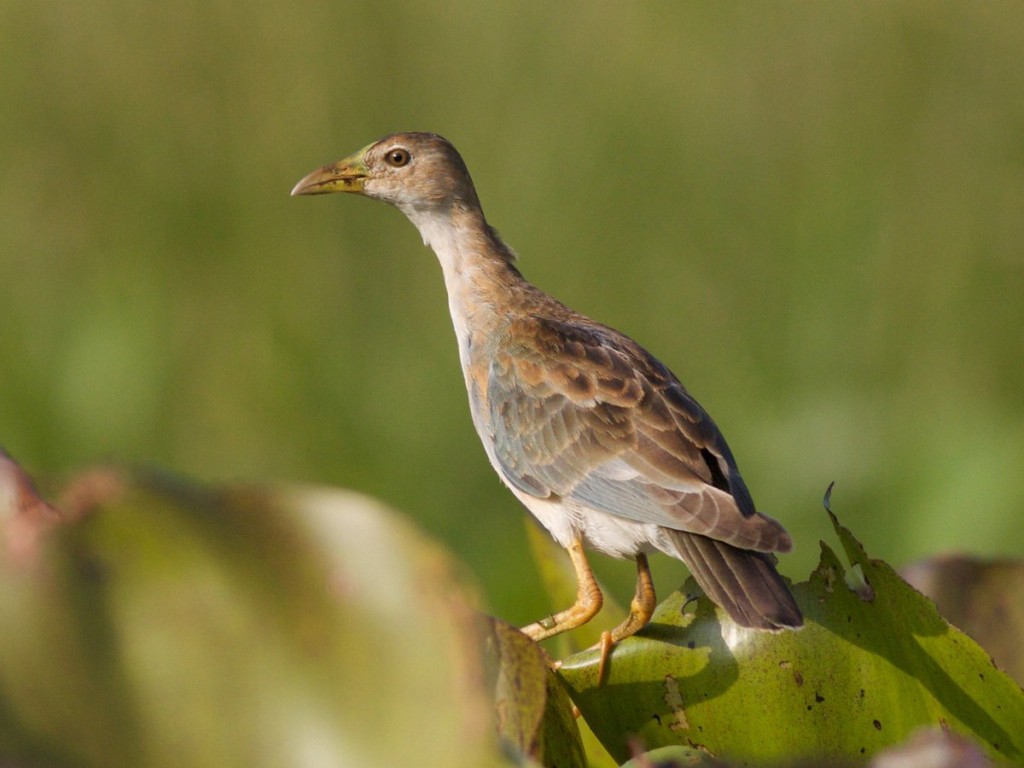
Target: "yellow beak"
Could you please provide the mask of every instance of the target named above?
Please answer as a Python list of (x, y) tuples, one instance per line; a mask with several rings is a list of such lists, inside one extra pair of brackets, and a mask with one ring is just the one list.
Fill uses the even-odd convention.
[(368, 174), (363, 158), (363, 150), (333, 164), (325, 166), (312, 172), (300, 180), (291, 191), (291, 196), (302, 195), (312, 195), (336, 192), (363, 193), (365, 179)]

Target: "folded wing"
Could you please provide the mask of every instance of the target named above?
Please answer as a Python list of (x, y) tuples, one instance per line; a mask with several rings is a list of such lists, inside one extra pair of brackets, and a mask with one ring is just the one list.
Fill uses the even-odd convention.
[(490, 427), (497, 461), (508, 481), (524, 493), (543, 498), (554, 496), (573, 500), (595, 510), (675, 530), (706, 536), (740, 548), (763, 552), (788, 551), (792, 544), (786, 531), (773, 519), (757, 512), (725, 442), (712, 420), (665, 367), (628, 338), (606, 327), (534, 318), (517, 322), (510, 333), (518, 341), (494, 357), (490, 367), (487, 388)]

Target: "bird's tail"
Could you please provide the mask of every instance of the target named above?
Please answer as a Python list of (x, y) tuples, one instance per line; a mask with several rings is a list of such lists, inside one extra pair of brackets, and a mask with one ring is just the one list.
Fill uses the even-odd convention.
[(687, 565), (698, 584), (709, 598), (724, 609), (738, 625), (751, 628), (768, 629), (796, 628), (803, 625), (803, 617), (789, 589), (775, 568), (775, 557), (770, 554), (740, 549), (731, 545), (702, 535), (673, 530), (671, 538), (679, 555)]

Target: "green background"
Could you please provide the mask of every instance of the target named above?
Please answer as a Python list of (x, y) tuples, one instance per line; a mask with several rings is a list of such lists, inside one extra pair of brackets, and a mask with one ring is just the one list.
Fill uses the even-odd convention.
[[(382, 204), (350, 198), (290, 199), (287, 192), (301, 176), (394, 130), (433, 130), (453, 140), (472, 171), (490, 220), (520, 254), (523, 273), (568, 304), (637, 338), (671, 367), (718, 421), (761, 508), (785, 521), (798, 545), (781, 570), (802, 579), (829, 530), (819, 499), (834, 479), (833, 507), (872, 552), (898, 564), (942, 550), (1021, 554), (1024, 485), (1024, 5), (1017, 3), (564, 3), (56, 2), (1, 0), (0, 31), (0, 442), (35, 475), (58, 476), (103, 459), (159, 467), (204, 480), (338, 484), (373, 494), (406, 511), (458, 552), (483, 584), (494, 612), (522, 624), (548, 609), (528, 559), (519, 506), (492, 473), (472, 431), (439, 269), (410, 224)], [(621, 600), (630, 594), (631, 565), (599, 559), (598, 570)], [(653, 566), (664, 595), (685, 572), (662, 557)]]

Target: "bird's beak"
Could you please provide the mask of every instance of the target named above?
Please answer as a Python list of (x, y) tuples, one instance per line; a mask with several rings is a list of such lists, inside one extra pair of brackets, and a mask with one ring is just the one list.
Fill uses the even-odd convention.
[(312, 172), (299, 181), (291, 191), (291, 196), (302, 195), (312, 195), (336, 192), (345, 192), (361, 194), (364, 190), (364, 183), (368, 174), (363, 158), (363, 150), (333, 164), (325, 166)]

